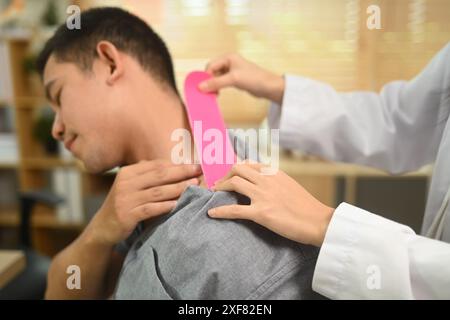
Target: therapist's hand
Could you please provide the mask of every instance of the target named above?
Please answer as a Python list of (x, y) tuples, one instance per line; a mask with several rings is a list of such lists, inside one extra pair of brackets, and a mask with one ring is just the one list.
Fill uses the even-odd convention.
[(153, 160), (155, 161), (144, 161), (121, 168), (105, 201), (89, 225), (90, 232), (96, 241), (113, 245), (127, 238), (141, 221), (167, 213), (175, 207), (177, 199), (188, 185), (197, 185), (199, 181), (198, 177), (201, 173), (200, 165), (175, 165), (168, 161)]
[(214, 190), (234, 191), (247, 196), (251, 201), (251, 205), (232, 205), (213, 208), (208, 211), (209, 216), (214, 218), (243, 219), (251, 220), (275, 232), (284, 237), (300, 243), (321, 246), (323, 242), (330, 220), (335, 209), (327, 206), (318, 201), (293, 179), (279, 170), (275, 175), (261, 175), (262, 164), (236, 164), (228, 175), (216, 183)]
[(199, 85), (199, 89), (205, 92), (217, 92), (226, 87), (234, 87), (246, 91), (254, 96), (271, 100), (281, 105), (282, 102), (285, 84), (284, 77), (276, 74), (260, 67), (237, 54), (230, 54), (210, 61), (205, 70), (214, 77), (205, 81)]

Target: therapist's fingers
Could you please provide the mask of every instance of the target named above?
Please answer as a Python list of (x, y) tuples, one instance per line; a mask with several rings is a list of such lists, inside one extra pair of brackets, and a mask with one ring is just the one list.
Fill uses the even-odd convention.
[(211, 61), (206, 69), (213, 77), (203, 82), (198, 86), (200, 90), (206, 92), (216, 92), (227, 87), (233, 87), (237, 89), (243, 90), (256, 97), (269, 99), (281, 105), (282, 101), (285, 84), (284, 77), (263, 68), (237, 54), (230, 54), (228, 55)]
[(262, 164), (246, 162), (245, 163), (235, 164), (229, 172), (222, 178), (216, 182), (216, 186), (234, 176), (238, 176), (243, 178), (255, 184), (259, 183), (261, 180), (260, 168), (264, 167)]
[(210, 217), (222, 219), (240, 219), (253, 220), (254, 212), (253, 208), (247, 205), (226, 205), (228, 206), (223, 206), (215, 208), (208, 210), (208, 214)]
[(224, 56), (211, 61), (207, 65), (205, 71), (214, 77), (203, 82), (199, 85), (199, 89), (205, 92), (217, 93), (221, 89), (233, 85), (233, 79), (230, 73), (231, 64), (231, 60), (228, 56)]
[(208, 92), (217, 92), (224, 88), (229, 87), (236, 86), (237, 84), (236, 69), (240, 69), (236, 64), (239, 60), (239, 55), (235, 54), (229, 54), (224, 56), (220, 57), (209, 62), (206, 68), (206, 72), (213, 76), (213, 77), (199, 84), (199, 88), (201, 91)]
[(203, 82), (199, 84), (199, 89), (205, 92), (217, 92), (222, 89), (228, 87), (234, 86), (236, 81), (234, 76), (231, 72), (226, 74), (217, 76), (218, 77), (210, 78), (210, 79)]
[(211, 61), (207, 64), (205, 71), (210, 74), (216, 76), (222, 75), (228, 72), (229, 72), (231, 65), (231, 61), (229, 57), (225, 56)]
[(251, 198), (257, 193), (257, 187), (252, 183), (241, 177), (237, 176), (233, 176), (233, 177), (216, 184), (213, 189), (215, 191), (233, 191), (244, 195)]
[(249, 164), (242, 166), (247, 174), (252, 171), (261, 176), (261, 182), (253, 183), (242, 177), (242, 171), (234, 171), (240, 175), (235, 175), (217, 184), (215, 190), (235, 191), (245, 195), (252, 201), (250, 205), (242, 207), (217, 208), (209, 212), (210, 217), (231, 218), (238, 218), (251, 220), (275, 232), (284, 237), (300, 243), (309, 244), (320, 246), (325, 238), (325, 234), (334, 211), (334, 208), (329, 207), (315, 198), (295, 180), (284, 173), (280, 171), (273, 175), (262, 175), (257, 168), (251, 168)]

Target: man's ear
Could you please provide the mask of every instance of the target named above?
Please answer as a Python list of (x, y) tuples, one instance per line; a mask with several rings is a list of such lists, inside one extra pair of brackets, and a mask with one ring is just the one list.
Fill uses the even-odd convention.
[(97, 45), (96, 50), (99, 59), (102, 63), (106, 64), (109, 68), (109, 75), (106, 82), (110, 85), (112, 84), (119, 78), (123, 75), (124, 69), (122, 57), (117, 49), (111, 42), (107, 41), (100, 41)]

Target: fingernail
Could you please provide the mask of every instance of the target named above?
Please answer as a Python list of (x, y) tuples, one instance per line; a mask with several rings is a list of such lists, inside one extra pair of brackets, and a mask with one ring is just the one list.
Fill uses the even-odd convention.
[(204, 91), (208, 89), (208, 84), (205, 80), (205, 82), (200, 83), (198, 87), (199, 87), (200, 90)]
[(214, 216), (215, 212), (215, 209), (211, 209), (209, 210), (208, 211), (208, 215), (210, 216)]

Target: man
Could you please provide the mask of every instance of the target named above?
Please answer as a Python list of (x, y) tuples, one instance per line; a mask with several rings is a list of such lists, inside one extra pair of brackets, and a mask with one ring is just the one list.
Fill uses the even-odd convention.
[[(317, 297), (311, 290), (312, 273), (317, 255), (316, 248), (295, 243), (275, 235), (253, 223), (212, 220), (207, 215), (207, 210), (218, 205), (244, 203), (246, 199), (229, 192), (212, 192), (196, 185), (200, 180), (196, 178), (179, 183), (174, 182), (198, 175), (199, 167), (170, 166), (171, 151), (174, 146), (171, 135), (175, 129), (188, 128), (187, 118), (175, 84), (172, 62), (164, 42), (140, 19), (118, 8), (98, 8), (81, 13), (82, 30), (68, 30), (62, 25), (47, 43), (39, 58), (38, 64), (49, 99), (56, 114), (53, 130), (54, 137), (64, 142), (66, 147), (85, 164), (88, 171), (99, 173), (118, 166), (122, 167), (105, 202), (80, 237), (53, 260), (49, 273), (46, 298), (107, 298), (115, 291), (114, 298), (182, 299), (311, 298)], [(69, 265), (79, 265), (82, 277), (80, 290), (69, 290), (66, 286), (66, 270)], [(170, 210), (169, 214), (157, 219), (149, 219)], [(181, 190), (190, 185), (174, 206)]]

